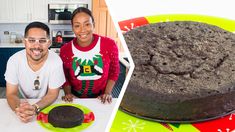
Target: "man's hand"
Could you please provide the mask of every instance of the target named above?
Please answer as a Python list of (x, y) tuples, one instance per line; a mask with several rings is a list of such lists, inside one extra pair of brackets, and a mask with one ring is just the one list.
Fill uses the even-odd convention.
[(72, 99), (76, 97), (71, 93), (69, 94), (64, 95), (66, 96), (62, 96), (62, 100), (66, 102), (72, 102), (74, 100)]
[(98, 95), (98, 99), (102, 100), (101, 101), (102, 104), (103, 102), (103, 104), (107, 102), (110, 103), (112, 103), (112, 95), (110, 94), (104, 94), (99, 96)]
[(15, 110), (16, 115), (18, 116), (21, 121), (26, 123), (32, 121), (32, 120), (36, 114), (35, 111), (35, 107), (31, 105), (27, 102), (21, 102), (20, 104)]

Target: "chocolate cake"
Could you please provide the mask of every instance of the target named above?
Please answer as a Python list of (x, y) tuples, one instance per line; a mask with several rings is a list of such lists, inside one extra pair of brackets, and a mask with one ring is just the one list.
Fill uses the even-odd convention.
[(139, 27), (129, 31), (123, 35), (128, 46), (132, 57), (135, 64), (135, 68), (121, 103), (121, 108), (131, 113), (144, 117), (165, 121), (200, 121), (215, 118), (235, 110), (235, 34), (227, 31), (216, 26), (198, 22), (186, 21), (177, 21), (173, 22), (167, 22), (151, 24)]
[(48, 122), (54, 126), (54, 127), (67, 128), (71, 128), (76, 126), (81, 125), (84, 119), (84, 115), (83, 111), (76, 107), (70, 106), (60, 106), (53, 108), (48, 114)]

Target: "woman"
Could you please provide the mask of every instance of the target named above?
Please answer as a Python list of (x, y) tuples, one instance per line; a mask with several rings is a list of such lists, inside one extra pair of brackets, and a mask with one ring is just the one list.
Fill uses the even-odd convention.
[(115, 43), (112, 39), (95, 34), (94, 33), (94, 19), (90, 10), (83, 7), (79, 7), (73, 12), (71, 20), (72, 25), (72, 29), (76, 36), (73, 40), (67, 43), (62, 47), (60, 51), (60, 55), (63, 61), (64, 70), (66, 78), (66, 81), (63, 86), (65, 94), (62, 98), (63, 100), (71, 102), (74, 96), (79, 97), (83, 97), (94, 98), (98, 97), (102, 103), (106, 102), (111, 103), (112, 99), (111, 92), (115, 83), (118, 78), (119, 72), (119, 66), (118, 51), (117, 47)]

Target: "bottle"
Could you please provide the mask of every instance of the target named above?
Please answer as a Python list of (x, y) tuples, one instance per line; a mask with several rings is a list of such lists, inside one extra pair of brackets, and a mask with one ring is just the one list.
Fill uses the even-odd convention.
[(16, 43), (22, 43), (23, 37), (21, 34), (16, 34), (15, 44)]
[(16, 33), (15, 32), (11, 32), (10, 39), (10, 43), (15, 43), (16, 37)]
[(2, 43), (10, 43), (10, 38), (9, 31), (4, 31), (3, 40), (2, 38)]

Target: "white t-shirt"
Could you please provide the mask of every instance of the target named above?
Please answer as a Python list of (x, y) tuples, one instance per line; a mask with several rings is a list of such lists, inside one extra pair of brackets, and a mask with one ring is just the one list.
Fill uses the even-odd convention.
[[(20, 93), (21, 93), (24, 98), (41, 98), (46, 95), (48, 88), (51, 89), (55, 89), (61, 87), (65, 81), (65, 78), (63, 70), (63, 66), (62, 61), (58, 55), (52, 51), (49, 50), (48, 58), (47, 59), (41, 68), (41, 69), (35, 72), (30, 68), (27, 62), (26, 54), (26, 50), (25, 49), (16, 53), (8, 59), (7, 66), (5, 74), (5, 78), (6, 82), (7, 82), (14, 85), (18, 85)], [(37, 78), (38, 77), (40, 78), (38, 79), (40, 83), (39, 90), (35, 90), (35, 88), (34, 83)]]

